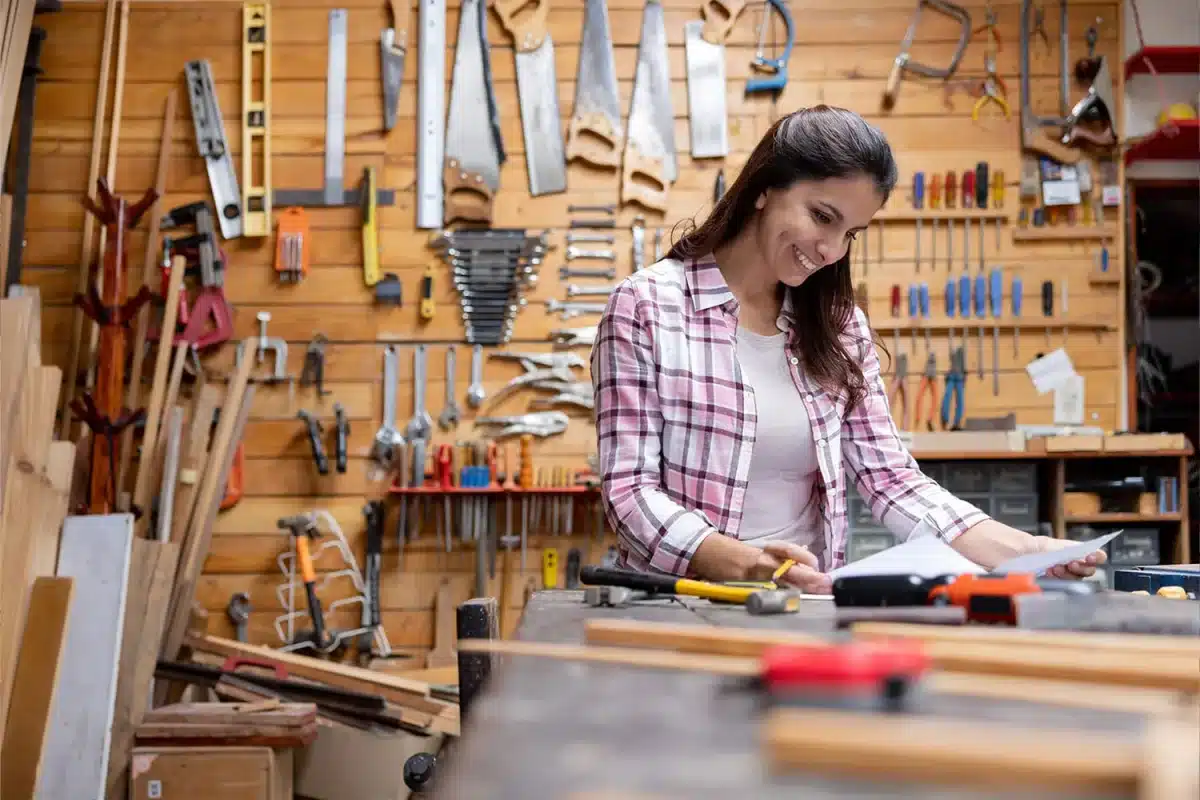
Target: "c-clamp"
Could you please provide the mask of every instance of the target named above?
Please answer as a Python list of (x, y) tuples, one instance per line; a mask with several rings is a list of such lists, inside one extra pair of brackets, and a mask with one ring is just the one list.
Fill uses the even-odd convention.
[[(267, 337), (267, 325), (271, 318), (271, 313), (264, 311), (259, 311), (256, 316), (259, 323), (259, 335), (255, 344), (256, 362), (262, 365), (266, 351), (273, 351), (275, 358), (273, 372), (267, 380), (274, 382), (288, 380), (287, 371), (287, 342), (281, 337)], [(245, 339), (239, 343), (236, 353), (235, 363), (239, 366), (244, 355)]]

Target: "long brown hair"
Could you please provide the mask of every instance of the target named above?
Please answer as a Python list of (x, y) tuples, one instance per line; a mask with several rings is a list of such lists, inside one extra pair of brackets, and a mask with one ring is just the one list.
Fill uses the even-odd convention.
[[(685, 261), (708, 255), (740, 234), (756, 214), (755, 202), (767, 189), (783, 190), (801, 181), (867, 175), (886, 200), (897, 183), (898, 172), (890, 146), (882, 132), (852, 111), (822, 105), (797, 111), (778, 120), (762, 137), (738, 176), (701, 225), (692, 222), (668, 253), (668, 257)], [(865, 397), (866, 388), (861, 366), (839, 338), (851, 320), (855, 304), (848, 253), (837, 262), (817, 271), (798, 287), (789, 288), (795, 334), (795, 355), (800, 358), (808, 375), (827, 392), (846, 394), (851, 409)]]

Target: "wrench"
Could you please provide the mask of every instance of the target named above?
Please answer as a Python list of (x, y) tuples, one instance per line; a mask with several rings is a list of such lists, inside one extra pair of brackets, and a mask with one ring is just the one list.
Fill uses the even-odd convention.
[(615, 243), (615, 235), (611, 234), (599, 234), (577, 233), (568, 232), (565, 237), (567, 245), (572, 245), (578, 243), (604, 243), (611, 244)]
[(413, 414), (406, 427), (405, 434), (409, 441), (427, 443), (431, 435), (432, 420), (425, 408), (426, 380), (426, 354), (425, 345), (417, 345), (414, 349), (414, 381)]
[(633, 267), (634, 271), (638, 271), (644, 268), (645, 264), (645, 219), (640, 215), (635, 217), (631, 230), (632, 240), (632, 251)]
[(567, 262), (579, 259), (595, 259), (611, 261), (615, 261), (615, 253), (612, 249), (600, 250), (591, 250), (568, 246), (565, 251)]
[(384, 391), (382, 424), (375, 436), (372, 446), (371, 457), (385, 469), (390, 469), (394, 461), (396, 447), (406, 443), (396, 426), (397, 406), (396, 396), (398, 377), (398, 355), (394, 346), (388, 345), (384, 352)]
[(486, 390), (482, 382), (483, 364), (483, 351), (481, 345), (475, 345), (472, 350), (471, 373), (471, 382), (467, 391), (467, 398), (469, 405), (473, 408), (479, 408), (486, 397)]
[(248, 642), (248, 624), (251, 608), (248, 594), (244, 592), (237, 592), (231, 596), (226, 609), (227, 616), (235, 626), (236, 632), (236, 637), (239, 642)]
[(616, 206), (612, 204), (602, 205), (570, 204), (568, 207), (568, 213), (589, 213), (594, 212), (596, 213), (615, 214)]
[(553, 299), (545, 300), (547, 312), (560, 314), (560, 318), (565, 320), (586, 314), (602, 314), (606, 308), (606, 304), (598, 303), (583, 303), (563, 302)]
[(560, 268), (560, 280), (566, 280), (572, 278), (605, 278), (611, 280), (615, 279), (616, 275), (615, 267), (604, 268), (602, 267), (570, 267), (564, 266)]
[(445, 380), (446, 390), (445, 407), (439, 417), (439, 426), (444, 430), (449, 430), (458, 424), (460, 414), (456, 399), (455, 381), (456, 373), (456, 349), (454, 345), (449, 345), (446, 351), (446, 376)]
[(569, 284), (566, 289), (566, 293), (567, 297), (578, 297), (589, 296), (598, 297), (611, 295), (615, 288), (614, 286), (585, 287), (574, 284)]

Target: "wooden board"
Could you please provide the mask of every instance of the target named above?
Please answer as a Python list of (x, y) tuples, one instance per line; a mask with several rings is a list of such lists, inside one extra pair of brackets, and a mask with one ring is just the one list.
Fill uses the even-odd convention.
[(71, 769), (50, 769), (41, 773), (36, 796), (48, 800), (72, 800), (105, 797), (107, 772), (129, 577), (134, 522), (131, 514), (69, 516), (64, 525), (57, 575), (74, 579), (75, 586), (69, 614), (68, 633), (60, 669), (59, 682), (52, 709), (45, 753), (48, 764), (71, 764)]

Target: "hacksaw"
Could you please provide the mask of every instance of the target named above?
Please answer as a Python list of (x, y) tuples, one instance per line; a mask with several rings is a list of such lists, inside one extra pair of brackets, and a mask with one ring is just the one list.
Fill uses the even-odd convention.
[(568, 160), (578, 159), (598, 167), (619, 167), (624, 137), (610, 26), (606, 0), (586, 0), (576, 83), (575, 105), (568, 127), (566, 154)]
[[(903, 73), (908, 72), (927, 77), (946, 79), (954, 73), (964, 53), (971, 35), (971, 17), (967, 10), (947, 0), (918, 0), (916, 9), (900, 46), (900, 51), (894, 61), (888, 77), (882, 103), (885, 109), (891, 109), (895, 103)], [(946, 67), (933, 67), (913, 61), (909, 53), (923, 10), (926, 6), (943, 13), (959, 23), (960, 33), (955, 51)]]
[(242, 237), (244, 224), (242, 198), (227, 141), (222, 116), (216, 98), (211, 67), (207, 60), (187, 61), (184, 69), (198, 150), (205, 163), (222, 236), (227, 240)]
[[(520, 109), (530, 194), (536, 196), (563, 192), (566, 188), (566, 166), (561, 128), (553, 44), (546, 25), (550, 0), (494, 0), (493, 4), (504, 28), (513, 37)], [(517, 16), (518, 12), (530, 6), (532, 10)]]
[[(263, 2), (243, 6), (242, 103), (243, 122), (242, 143), (243, 236), (259, 238), (267, 236), (270, 230), (272, 211), (270, 192), (271, 176), (270, 97), (271, 72), (270, 25), (270, 6)], [(253, 84), (255, 74), (261, 74), (261, 96), (256, 100)], [(261, 71), (254, 68), (255, 60), (261, 63)], [(261, 176), (260, 182), (255, 181), (255, 175)], [(254, 163), (256, 159), (260, 162), (257, 169)]]
[(417, 194), (416, 225), (418, 229), (440, 229), (443, 224), (443, 188), (442, 175), (444, 147), (446, 16), (445, 0), (422, 0), (419, 6), (419, 60), (417, 98), (418, 130), (416, 168), (416, 190)]
[(622, 166), (621, 203), (636, 202), (650, 209), (665, 213), (667, 209), (667, 193), (677, 174), (673, 111), (671, 106), (668, 60), (663, 8), (659, 0), (648, 0), (645, 6)]

